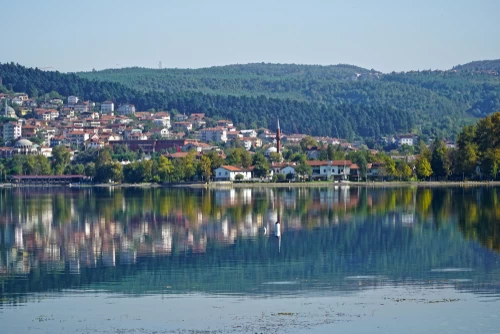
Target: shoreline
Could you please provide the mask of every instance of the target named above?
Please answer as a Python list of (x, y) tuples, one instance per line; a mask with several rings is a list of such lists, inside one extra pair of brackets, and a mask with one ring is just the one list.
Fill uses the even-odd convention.
[(6, 183), (0, 184), (0, 188), (182, 188), (201, 189), (199, 188), (212, 189), (243, 188), (305, 188), (354, 187), (377, 188), (419, 187), (421, 188), (450, 187), (496, 187), (500, 186), (500, 181), (469, 181), (465, 182), (447, 181), (437, 182), (439, 181), (404, 181), (382, 182), (358, 182), (336, 183), (324, 181), (318, 182), (276, 183), (269, 182), (243, 183), (224, 182), (200, 183), (196, 182), (188, 183), (171, 183), (167, 184), (149, 183), (131, 184), (127, 183), (113, 184), (16, 184)]

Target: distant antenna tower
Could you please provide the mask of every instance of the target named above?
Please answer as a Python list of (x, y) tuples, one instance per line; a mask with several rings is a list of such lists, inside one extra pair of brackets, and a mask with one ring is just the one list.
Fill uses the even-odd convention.
[(159, 61), (159, 66), (158, 64), (160, 70), (161, 68), (162, 70), (162, 61)]

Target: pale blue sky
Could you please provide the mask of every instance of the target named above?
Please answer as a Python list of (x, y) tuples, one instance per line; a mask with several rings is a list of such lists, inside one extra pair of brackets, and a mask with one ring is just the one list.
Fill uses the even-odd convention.
[(380, 70), (385, 72), (418, 69), (445, 69), (474, 60), (500, 58), (500, 0), (430, 0), (408, 1), (404, 0), (304, 1), (286, 0), (282, 1), (260, 0), (245, 1), (231, 0), (223, 1), (111, 0), (3, 0), (0, 9), (3, 30), (0, 62), (14, 61), (26, 66), (49, 67), (62, 71), (74, 71), (132, 66), (157, 67), (160, 59), (165, 67), (193, 68), (240, 63), (259, 62), (316, 64), (332, 64), (345, 63)]

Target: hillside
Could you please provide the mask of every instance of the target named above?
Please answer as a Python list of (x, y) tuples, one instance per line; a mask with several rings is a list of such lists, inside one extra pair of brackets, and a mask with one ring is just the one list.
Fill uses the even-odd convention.
[(351, 139), (359, 137), (375, 137), (413, 131), (430, 136), (452, 137), (465, 125), (500, 108), (500, 77), (480, 73), (431, 71), (386, 74), (349, 65), (320, 66), (316, 65), (251, 64), (195, 69), (167, 69), (161, 70), (138, 68), (130, 68), (71, 74), (66, 74), (29, 69), (13, 64), (0, 64), (0, 73), (7, 88), (17, 91), (25, 91), (31, 95), (40, 95), (54, 90), (64, 96), (73, 94), (96, 102), (112, 99), (118, 104), (127, 102), (135, 104), (138, 110), (177, 110), (184, 113), (205, 112), (209, 117), (230, 119), (244, 127), (260, 126), (273, 128), (276, 117), (280, 117), (285, 132), (337, 136)]
[(118, 82), (135, 89), (146, 91), (165, 91), (173, 93), (190, 91), (216, 95), (249, 96), (263, 96), (280, 99), (288, 99), (312, 103), (318, 103), (333, 107), (353, 104), (362, 109), (369, 109), (377, 105), (410, 113), (417, 121), (418, 128), (425, 134), (446, 137), (453, 136), (461, 126), (478, 117), (482, 117), (500, 109), (500, 77), (482, 73), (471, 73), (467, 71), (430, 71), (383, 74), (379, 72), (349, 65), (335, 65), (331, 66), (267, 64), (234, 65), (201, 69), (156, 69), (130, 68), (78, 73), (78, 76), (90, 79)]
[(498, 60), (491, 60), (475, 61), (467, 63), (463, 65), (458, 65), (453, 67), (453, 70), (462, 71), (470, 71), (474, 72), (487, 71), (496, 71), (498, 74), (500, 71), (500, 59), (496, 59)]

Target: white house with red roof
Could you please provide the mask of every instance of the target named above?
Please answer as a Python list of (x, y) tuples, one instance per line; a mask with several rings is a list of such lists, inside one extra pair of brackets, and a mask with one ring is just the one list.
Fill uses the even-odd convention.
[(252, 174), (250, 169), (245, 169), (245, 168), (227, 165), (224, 165), (214, 170), (214, 180), (221, 181), (232, 181), (236, 180), (236, 176), (239, 174), (243, 175), (242, 181), (243, 180), (250, 180), (252, 176), (250, 175)]

